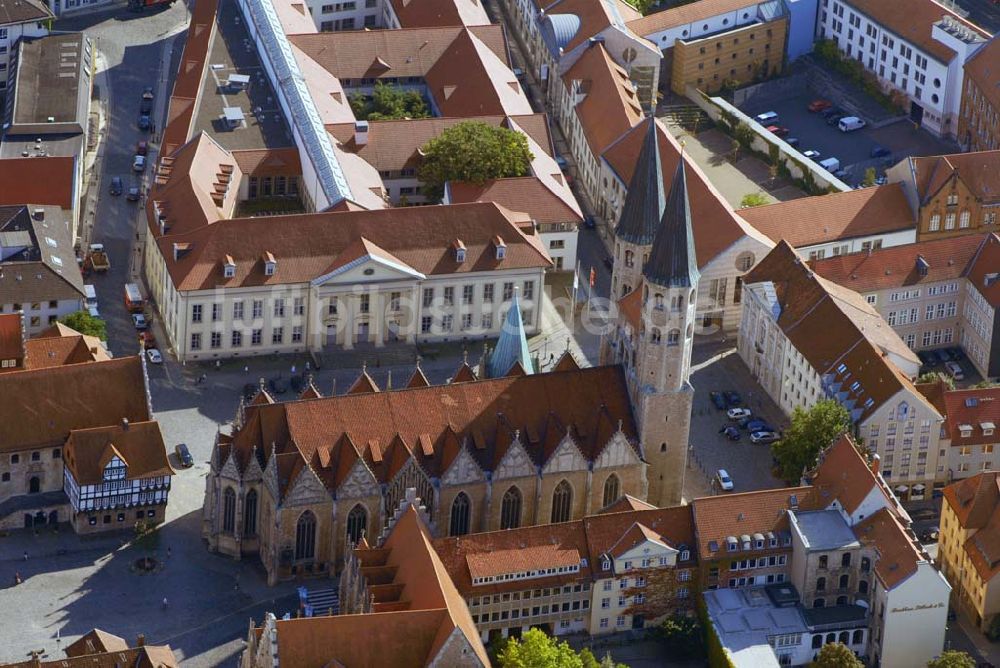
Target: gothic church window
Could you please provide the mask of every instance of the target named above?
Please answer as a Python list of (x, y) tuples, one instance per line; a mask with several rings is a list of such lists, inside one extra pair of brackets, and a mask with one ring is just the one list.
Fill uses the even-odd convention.
[(607, 507), (619, 498), (620, 498), (620, 481), (616, 474), (611, 474), (606, 480), (604, 485), (603, 500), (602, 507)]
[(513, 486), (506, 491), (502, 500), (500, 529), (506, 529), (517, 528), (520, 526), (521, 516), (522, 496), (518, 488)]
[(296, 535), (295, 560), (304, 560), (313, 559), (315, 555), (315, 547), (316, 517), (311, 511), (307, 510), (300, 515), (296, 525)]
[(449, 536), (459, 536), (469, 533), (470, 501), (468, 497), (463, 491), (454, 499), (451, 510)]
[(568, 522), (571, 518), (571, 509), (572, 491), (568, 482), (564, 479), (556, 487), (553, 493), (553, 497), (551, 517), (551, 523)]
[(367, 513), (365, 509), (361, 504), (357, 504), (350, 511), (347, 518), (347, 537), (349, 544), (354, 545), (360, 541), (367, 528)]
[(247, 494), (244, 503), (244, 520), (242, 530), (243, 534), (247, 536), (256, 536), (257, 502), (258, 498), (256, 490), (250, 490)]
[(223, 531), (227, 533), (232, 533), (235, 529), (235, 514), (236, 498), (234, 490), (230, 487), (226, 487), (224, 494), (223, 523)]

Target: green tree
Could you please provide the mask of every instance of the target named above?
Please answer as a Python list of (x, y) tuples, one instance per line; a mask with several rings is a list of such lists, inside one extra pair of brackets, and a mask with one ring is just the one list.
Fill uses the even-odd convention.
[(653, 4), (653, 0), (624, 0), (642, 14), (644, 15), (648, 13)]
[(411, 118), (426, 118), (430, 116), (428, 105), (422, 95), (417, 90), (406, 90), (394, 85), (377, 82), (370, 97), (359, 93), (351, 96), (349, 101), (353, 112), (357, 118), (364, 120), (385, 120)]
[(738, 161), (739, 152), (741, 148), (741, 145), (738, 139), (733, 138), (731, 141), (730, 160), (734, 163)]
[(513, 637), (509, 638), (498, 654), (497, 664), (501, 668), (629, 668), (623, 664), (615, 663), (609, 655), (599, 663), (591, 651), (585, 647), (578, 655), (565, 641), (560, 641), (547, 635), (543, 631), (533, 628), (524, 634), (520, 640)]
[(920, 376), (917, 381), (919, 383), (935, 383), (942, 379), (951, 390), (955, 389), (955, 384), (953, 379), (949, 376), (936, 372), (927, 372)]
[(828, 643), (822, 647), (815, 661), (808, 665), (812, 668), (864, 668), (864, 665), (847, 646), (841, 643)]
[(946, 650), (941, 655), (927, 663), (927, 668), (976, 668), (976, 660), (967, 653), (956, 650)]
[(699, 659), (704, 657), (705, 645), (700, 624), (696, 617), (680, 614), (675, 614), (666, 618), (656, 629), (656, 635), (664, 644), (669, 655), (681, 659)]
[(847, 431), (851, 425), (850, 416), (846, 409), (835, 400), (827, 399), (818, 402), (807, 411), (797, 406), (791, 418), (791, 425), (783, 434), (781, 440), (772, 444), (772, 453), (777, 461), (780, 474), (786, 481), (794, 481), (800, 478), (804, 470), (814, 467), (818, 453)]
[(763, 192), (753, 192), (745, 195), (740, 202), (740, 208), (748, 208), (765, 205), (769, 203), (768, 197)]
[(63, 317), (59, 322), (83, 334), (98, 337), (104, 342), (107, 338), (106, 324), (102, 319), (91, 316), (87, 311), (78, 311)]
[(417, 176), (425, 184), (424, 191), (432, 200), (439, 200), (443, 192), (444, 183), (448, 181), (466, 181), (481, 184), (490, 179), (497, 178), (526, 176), (533, 156), (523, 133), (477, 121), (465, 121), (452, 126), (425, 144), (421, 150), (424, 156)]
[[(998, 383), (988, 380), (982, 380), (971, 387), (978, 389), (986, 389), (998, 386)], [(952, 387), (954, 387), (954, 382), (952, 381)], [(951, 380), (949, 377), (948, 380)]]
[(874, 167), (869, 167), (865, 170), (863, 178), (862, 184), (867, 187), (875, 185), (877, 175)]
[(748, 124), (739, 121), (734, 128), (733, 133), (734, 138), (744, 147), (750, 148), (755, 138), (754, 132)]

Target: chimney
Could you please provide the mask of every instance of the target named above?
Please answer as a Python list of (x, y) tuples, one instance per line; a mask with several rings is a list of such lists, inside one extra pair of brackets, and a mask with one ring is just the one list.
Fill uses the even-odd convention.
[(356, 146), (363, 146), (368, 143), (369, 125), (368, 121), (360, 120), (355, 122), (355, 129), (354, 138)]
[(43, 221), (45, 218), (45, 212), (44, 208), (35, 208), (33, 211), (33, 219), (37, 221)]
[(873, 455), (871, 463), (871, 472), (877, 476), (880, 474), (880, 457), (877, 453)]
[(145, 646), (145, 638), (144, 634), (140, 633), (138, 633), (136, 639), (136, 647), (141, 647)]
[(129, 429), (129, 422), (128, 418), (123, 417), (122, 420), (122, 430), (124, 431), (128, 431)]

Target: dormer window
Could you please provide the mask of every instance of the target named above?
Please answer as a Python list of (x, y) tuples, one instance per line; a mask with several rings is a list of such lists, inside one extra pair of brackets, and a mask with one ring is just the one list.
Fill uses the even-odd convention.
[[(688, 561), (690, 558), (690, 550), (685, 549), (680, 551), (679, 558), (680, 561)], [(663, 564), (661, 559), (661, 565), (666, 565)]]
[(984, 422), (980, 424), (984, 436), (988, 436), (993, 435), (995, 430), (995, 424), (992, 422)]
[(960, 437), (963, 438), (967, 438), (971, 436), (973, 429), (971, 425), (965, 424), (961, 424), (963, 425), (959, 425)]
[(606, 559), (602, 561), (602, 571), (609, 571), (611, 568), (611, 562)]
[(223, 267), (224, 273), (224, 277), (228, 278), (232, 278), (235, 276), (236, 266), (234, 261), (231, 255), (225, 255), (225, 261)]
[(465, 261), (467, 252), (466, 248), (464, 244), (461, 239), (455, 239), (452, 244), (454, 252), (455, 262), (461, 263)]
[(272, 276), (275, 274), (276, 266), (276, 260), (271, 252), (265, 252), (264, 257), (264, 272), (266, 276)]
[(500, 236), (496, 236), (493, 241), (495, 246), (496, 252), (496, 259), (501, 260), (505, 259), (506, 255), (506, 246), (504, 242)]

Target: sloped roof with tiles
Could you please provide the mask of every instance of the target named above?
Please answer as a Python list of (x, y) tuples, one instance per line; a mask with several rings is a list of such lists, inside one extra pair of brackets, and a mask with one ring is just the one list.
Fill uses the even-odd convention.
[(61, 444), (73, 430), (120, 424), (123, 417), (134, 423), (151, 420), (146, 390), (143, 363), (138, 355), (84, 364), (71, 364), (34, 370), (24, 370), (0, 375), (0, 394), (5, 398), (0, 404), (0, 424), (5, 425), (4, 439), (0, 444), (1, 451), (23, 450), (33, 446)]
[[(770, 240), (738, 216), (697, 165), (690, 158), (684, 157), (687, 180), (687, 190), (692, 219), (694, 223), (694, 244), (699, 268), (703, 268), (725, 250), (744, 237), (751, 236), (770, 246)], [(647, 119), (630, 130), (604, 152), (604, 159), (625, 185), (632, 180), (648, 129), (647, 123), (655, 122)], [(655, 121), (665, 192), (669, 192), (670, 185), (681, 157), (682, 147), (659, 120)]]
[(31, 660), (10, 664), (3, 664), (3, 668), (171, 668), (179, 668), (180, 664), (169, 645), (162, 646), (146, 645), (144, 646), (57, 659), (41, 659), (36, 662)]
[(945, 7), (934, 0), (846, 0), (845, 4), (863, 13), (875, 22), (918, 47), (933, 57), (947, 65), (956, 54), (952, 49), (932, 37), (932, 26), (947, 16), (982, 37), (989, 37), (989, 33), (961, 16), (951, 9)]
[(481, 0), (390, 0), (393, 12), (396, 16), (402, 28), (488, 25), (491, 21)]
[(645, 16), (628, 22), (628, 28), (638, 35), (647, 36), (665, 30), (699, 21), (703, 21), (723, 14), (727, 14), (746, 8), (756, 17), (757, 7), (761, 0), (699, 0), (699, 1), (669, 8), (662, 11), (651, 12)]
[(881, 248), (872, 251), (839, 255), (809, 262), (809, 266), (820, 276), (839, 285), (861, 293), (900, 287), (933, 283), (960, 278), (966, 275), (979, 248), (985, 242), (985, 235), (965, 235), (946, 239), (936, 239), (915, 243)]
[(994, 471), (985, 471), (959, 481), (945, 487), (943, 491), (944, 497), (957, 517), (960, 524), (964, 529), (979, 530), (986, 526), (992, 515), (996, 512), (1000, 496), (1000, 472)]
[(98, 485), (102, 483), (104, 468), (111, 459), (109, 453), (114, 453), (127, 467), (127, 479), (139, 479), (170, 475), (174, 473), (170, 465), (158, 423), (154, 421), (130, 423), (126, 427), (121, 424), (110, 426), (76, 430), (72, 431), (66, 442), (64, 457), (66, 466), (79, 485)]
[(1000, 439), (1000, 387), (974, 388), (959, 390), (947, 390), (943, 392), (945, 423), (944, 427), (950, 439), (952, 447), (971, 445), (994, 444)]
[(0, 160), (0, 183), (5, 184), (0, 190), (0, 205), (7, 206), (22, 205), (26, 203), (55, 206), (68, 211), (76, 208), (75, 193), (75, 158), (71, 156), (46, 156), (44, 157), (30, 157), (8, 158)]
[(540, 29), (543, 41), (557, 59), (561, 49), (563, 53), (568, 53), (614, 24), (624, 31), (628, 22), (638, 18), (642, 15), (630, 5), (619, 0), (558, 0), (551, 2), (544, 0), (536, 0), (540, 9), (544, 9)]
[(638, 454), (637, 433), (621, 368), (608, 366), (561, 372), (456, 383), (447, 385), (336, 396), (319, 399), (247, 407), (243, 427), (234, 434), (231, 444), (220, 444), (220, 458), (224, 461), (232, 447), (239, 462), (247, 462), (254, 449), (270, 457), (272, 442), (279, 457), (289, 455), (288, 470), (294, 474), (302, 462), (309, 462), (332, 490), (358, 459), (364, 460), (377, 480), (385, 483), (411, 458), (430, 476), (441, 476), (464, 449), (484, 471), (494, 470), (518, 435), (528, 455), (538, 467), (545, 464), (568, 434), (584, 457), (594, 461), (620, 428)]
[[(455, 274), (482, 271), (548, 267), (552, 263), (538, 235), (522, 232), (523, 214), (514, 214), (491, 202), (456, 205), (400, 208), (374, 211), (352, 211), (221, 220), (184, 234), (170, 234), (157, 240), (175, 286), (180, 290), (197, 290), (224, 287), (301, 283), (323, 279), (362, 257), (377, 256), (405, 272), (426, 275)], [(451, 244), (456, 238), (464, 240), (467, 252), (465, 262), (457, 262)], [(235, 264), (235, 276), (225, 278), (222, 267), (228, 256)], [(495, 240), (498, 236), (507, 247), (504, 259), (496, 258)], [(274, 274), (264, 273), (264, 257), (274, 257)], [(175, 257), (175, 248), (184, 250)]]
[(896, 516), (888, 509), (882, 508), (854, 526), (854, 534), (863, 545), (876, 547), (879, 556), (874, 565), (874, 572), (888, 591), (892, 589), (915, 573), (919, 563), (926, 561), (914, 539), (910, 538)]
[(912, 384), (885, 355), (891, 353), (918, 366), (917, 357), (866, 300), (854, 291), (839, 286), (815, 274), (787, 242), (782, 241), (743, 278), (748, 286), (764, 282), (772, 284), (781, 308), (777, 323), (791, 343), (820, 375), (828, 374), (841, 396), (841, 403), (849, 403), (854, 421), (863, 420), (888, 399), (904, 388), (916, 391)]
[(35, 0), (0, 0), (0, 26), (4, 26), (35, 21), (43, 21), (55, 18), (46, 3)]
[(976, 289), (993, 308), (1000, 308), (1000, 237), (994, 233), (987, 236), (984, 242), (978, 250), (967, 273), (970, 285)]
[(741, 209), (738, 214), (745, 220), (776, 243), (783, 239), (796, 248), (877, 234), (915, 229), (916, 223), (901, 184), (886, 185), (791, 200), (763, 206)]
[(26, 355), (24, 343), (26, 338), (22, 326), (22, 315), (15, 313), (10, 314), (0, 314), (0, 360), (20, 360), (22, 364)]
[(887, 488), (883, 480), (875, 473), (859, 451), (850, 436), (845, 434), (821, 453), (819, 461), (812, 474), (810, 482), (814, 490), (814, 498), (821, 508), (826, 508), (836, 499), (848, 514), (853, 514), (872, 491), (878, 489), (885, 502), (885, 506), (897, 513), (897, 501)]
[(481, 185), (469, 182), (461, 182), (448, 184), (451, 203), (493, 201), (513, 211), (524, 211), (535, 221), (541, 224), (556, 223), (578, 223), (582, 221), (582, 215), (575, 200), (571, 200), (575, 207), (571, 206), (556, 193), (551, 190), (539, 179), (533, 176), (528, 177), (493, 179)]
[(128, 649), (128, 643), (122, 638), (95, 628), (66, 647), (65, 652), (68, 657), (112, 651), (119, 651)]
[(616, 140), (643, 120), (643, 112), (628, 74), (613, 60), (603, 44), (598, 42), (590, 45), (576, 61), (561, 77), (571, 96), (578, 82), (582, 100), (575, 104), (575, 110), (587, 142), (594, 156), (599, 156)]
[(1000, 37), (994, 36), (989, 42), (975, 53), (965, 64), (964, 68), (966, 77), (975, 83), (982, 95), (987, 98), (995, 113), (1000, 113), (1000, 86), (997, 86), (997, 81), (1000, 74)]
[(621, 512), (637, 510), (647, 510), (654, 509), (656, 507), (644, 501), (626, 494), (599, 511), (600, 514)]
[(27, 352), (26, 365), (27, 369), (38, 369), (69, 364), (103, 361), (111, 359), (102, 343), (98, 337), (82, 334), (58, 322), (26, 342), (25, 347)]
[(954, 178), (960, 178), (977, 198), (985, 202), (1000, 202), (1000, 150), (967, 153), (920, 157), (912, 157), (908, 159), (911, 173), (920, 202), (925, 204), (936, 195)]
[[(694, 499), (691, 504), (697, 535), (699, 557), (703, 559), (712, 559), (723, 557), (727, 552), (727, 539), (733, 536), (739, 543), (741, 536), (759, 533), (766, 536), (769, 532), (780, 538), (789, 531), (789, 522), (786, 510), (792, 509), (813, 509), (815, 502), (812, 488), (805, 486), (717, 496)], [(779, 545), (785, 545), (783, 540), (779, 540)]]
[(292, 147), (285, 148), (235, 150), (230, 154), (244, 176), (302, 175), (302, 168), (297, 148)]

